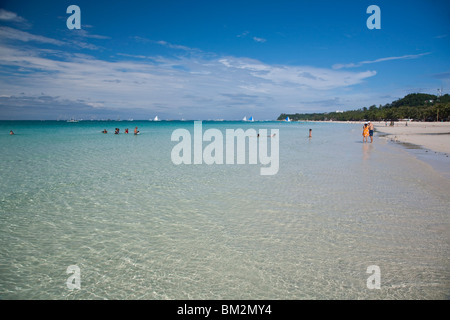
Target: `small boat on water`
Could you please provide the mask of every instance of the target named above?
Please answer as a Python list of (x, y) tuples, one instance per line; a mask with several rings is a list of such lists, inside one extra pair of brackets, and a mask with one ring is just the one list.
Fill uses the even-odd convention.
[(78, 120), (72, 119), (70, 120), (69, 120), (66, 122), (73, 123), (80, 122)]

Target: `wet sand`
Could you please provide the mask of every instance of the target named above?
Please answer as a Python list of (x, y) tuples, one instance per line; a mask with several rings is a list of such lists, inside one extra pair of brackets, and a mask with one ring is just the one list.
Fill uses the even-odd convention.
[(374, 122), (374, 127), (378, 133), (386, 134), (388, 139), (398, 142), (417, 145), (427, 149), (448, 154), (450, 154), (450, 122), (395, 122), (394, 126), (390, 126), (389, 123), (381, 122)]

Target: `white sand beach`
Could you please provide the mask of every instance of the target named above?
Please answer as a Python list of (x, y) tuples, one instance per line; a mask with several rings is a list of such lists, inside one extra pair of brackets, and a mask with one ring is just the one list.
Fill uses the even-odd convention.
[(390, 126), (390, 123), (382, 122), (374, 122), (374, 126), (377, 132), (387, 134), (387, 138), (394, 141), (415, 144), (437, 152), (450, 153), (450, 122), (410, 122), (401, 121), (394, 123), (394, 126)]

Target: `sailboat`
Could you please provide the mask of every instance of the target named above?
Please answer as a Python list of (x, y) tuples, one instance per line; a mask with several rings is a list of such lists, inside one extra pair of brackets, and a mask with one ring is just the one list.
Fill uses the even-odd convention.
[(247, 120), (250, 121), (254, 121), (253, 117), (252, 116)]
[(244, 118), (243, 117), (242, 121), (247, 121), (247, 117), (245, 115)]
[(158, 116), (155, 116), (154, 121), (159, 121)]
[(288, 115), (285, 120), (286, 122), (290, 122), (291, 121)]

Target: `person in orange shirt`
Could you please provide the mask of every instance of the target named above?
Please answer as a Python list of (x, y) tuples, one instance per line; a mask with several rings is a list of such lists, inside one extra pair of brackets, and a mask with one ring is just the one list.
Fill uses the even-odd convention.
[(368, 142), (369, 131), (369, 127), (367, 123), (365, 123), (363, 129), (363, 143), (366, 142)]

